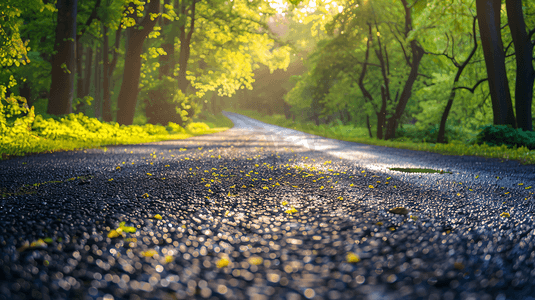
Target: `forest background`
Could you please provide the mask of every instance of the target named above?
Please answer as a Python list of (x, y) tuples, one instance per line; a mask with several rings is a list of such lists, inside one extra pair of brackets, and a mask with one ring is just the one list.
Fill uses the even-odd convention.
[(3, 153), (22, 154), (32, 145), (63, 139), (63, 145), (81, 137), (99, 145), (142, 141), (128, 139), (134, 134), (148, 140), (149, 136), (208, 132), (208, 126), (194, 121), (204, 120), (213, 127), (229, 125), (220, 114), (223, 109), (243, 112), (265, 120), (326, 135), (335, 135), (375, 143), (379, 140), (433, 143), (506, 145), (525, 156), (533, 156), (535, 137), (533, 133), (533, 35), (535, 31), (535, 1), (501, 0), (304, 0), (151, 0), (7, 0), (0, 3), (0, 125)]

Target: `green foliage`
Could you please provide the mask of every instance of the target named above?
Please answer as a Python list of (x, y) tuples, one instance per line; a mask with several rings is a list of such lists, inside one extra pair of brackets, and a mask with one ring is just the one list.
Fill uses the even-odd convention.
[(100, 147), (106, 145), (129, 144), (143, 143), (175, 139), (182, 139), (197, 135), (219, 132), (228, 128), (211, 128), (206, 124), (199, 122), (190, 123), (184, 128), (175, 123), (169, 123), (167, 127), (149, 124), (141, 125), (121, 126), (115, 122), (110, 123), (102, 122), (95, 118), (91, 118), (81, 114), (72, 114), (54, 118), (45, 118), (41, 115), (33, 116), (33, 109), (27, 109), (23, 98), (10, 97), (2, 100), (0, 107), (0, 153), (2, 159), (14, 155), (23, 155), (32, 153)]
[(81, 105), (87, 106), (91, 106), (92, 103), (94, 99), (90, 96), (85, 96), (82, 98), (75, 98), (73, 101), (73, 102), (72, 106), (74, 110), (77, 110), (77, 106), (78, 107)]
[(186, 125), (186, 130), (194, 134), (199, 134), (208, 130), (209, 130), (209, 126), (206, 124), (199, 122), (193, 122)]
[[(406, 124), (401, 128), (396, 131), (396, 141), (409, 141), (417, 143), (432, 143), (436, 142), (439, 129), (439, 127), (436, 123), (434, 124), (429, 124), (425, 127), (414, 125)], [(460, 126), (456, 126), (446, 125), (445, 136), (447, 141), (460, 141), (464, 142), (468, 144), (472, 144), (475, 137), (473, 133)]]
[(523, 147), (527, 148), (531, 150), (535, 150), (535, 132), (525, 131), (520, 129), (516, 129), (503, 125), (489, 125), (484, 127), (483, 127), (482, 131), (477, 135), (477, 143), (481, 145), (484, 143), (490, 146), (499, 146), (504, 145), (510, 148), (518, 148)]
[[(317, 123), (328, 123), (335, 119), (339, 119), (343, 122), (364, 126), (367, 118), (371, 118), (375, 125), (377, 116), (391, 117), (398, 104), (399, 96), (405, 85), (411, 67), (407, 62), (410, 58), (410, 41), (404, 36), (405, 14), (401, 1), (348, 1), (341, 12), (337, 14), (326, 24), (324, 29), (330, 36), (317, 43), (316, 50), (307, 57), (308, 72), (304, 74), (291, 91), (284, 97), (296, 115), (302, 115), (307, 121), (312, 120)], [(408, 113), (414, 113), (417, 103), (414, 96), (404, 109)], [(363, 88), (370, 94), (362, 92), (358, 82), (362, 73), (363, 79)], [(413, 87), (418, 88), (421, 83), (417, 82)], [(364, 65), (366, 69), (363, 75)], [(382, 93), (383, 88), (386, 92)]]
[(165, 75), (162, 79), (154, 81), (149, 87), (142, 92), (141, 98), (145, 105), (145, 112), (149, 123), (154, 124), (166, 124), (170, 122), (174, 122), (183, 126), (191, 121), (191, 119), (199, 110), (198, 105), (193, 101), (195, 97), (194, 95), (186, 96), (179, 90), (176, 81), (171, 77)]
[(17, 1), (9, 0), (0, 2), (0, 66), (5, 67), (18, 66), (22, 64), (26, 64), (29, 61), (27, 57), (27, 42), (23, 42), (21, 38), (19, 29), (22, 22), (20, 18), (24, 5), (30, 4), (27, 2), (38, 2), (36, 1), (24, 1), (25, 3), (21, 3)]
[(24, 98), (16, 96), (4, 97), (0, 94), (0, 136), (2, 136), (2, 143), (12, 143), (27, 135), (30, 130), (35, 117), (33, 107), (29, 109)]

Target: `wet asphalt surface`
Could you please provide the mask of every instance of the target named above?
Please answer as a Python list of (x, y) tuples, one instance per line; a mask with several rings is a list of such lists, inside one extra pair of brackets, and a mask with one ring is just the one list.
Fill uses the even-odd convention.
[[(416, 299), (535, 299), (535, 257), (534, 204), (535, 168), (508, 161), (470, 157), (455, 157), (335, 141), (273, 126), (229, 113), (236, 126), (227, 132), (184, 140), (79, 151), (27, 156), (0, 162), (0, 299)], [(390, 167), (432, 168), (452, 173), (424, 174), (390, 171)]]

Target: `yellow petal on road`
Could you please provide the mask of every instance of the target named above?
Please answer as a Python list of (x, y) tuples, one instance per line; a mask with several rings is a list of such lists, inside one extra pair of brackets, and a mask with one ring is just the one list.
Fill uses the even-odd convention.
[(297, 213), (298, 211), (293, 207), (295, 206), (291, 206), (291, 208), (285, 211), (285, 213), (290, 214)]
[(225, 258), (221, 258), (216, 264), (217, 268), (223, 268), (228, 266), (230, 262), (230, 260), (228, 258), (224, 257)]
[(112, 230), (108, 233), (107, 237), (108, 235), (108, 238), (115, 238), (121, 236), (116, 230)]
[(355, 263), (360, 262), (360, 259), (358, 255), (352, 252), (348, 252), (346, 256), (346, 261), (349, 263)]
[(248, 261), (250, 263), (248, 264), (255, 265), (259, 265), (263, 263), (263, 258), (261, 257), (250, 257)]
[(145, 257), (153, 257), (153, 256), (158, 254), (156, 250), (151, 249), (146, 251), (141, 252), (141, 255)]

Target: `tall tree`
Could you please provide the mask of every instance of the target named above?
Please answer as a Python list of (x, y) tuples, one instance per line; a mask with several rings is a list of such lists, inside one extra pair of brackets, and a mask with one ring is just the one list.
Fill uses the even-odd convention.
[(77, 6), (77, 0), (58, 0), (56, 5), (58, 10), (57, 15), (57, 23), (54, 47), (54, 56), (52, 62), (52, 81), (50, 91), (47, 113), (57, 115), (70, 113), (72, 110), (72, 103), (74, 91), (74, 77), (76, 65), (76, 28)]
[[(90, 91), (84, 89), (84, 80), (82, 66), (83, 65), (82, 60), (84, 51), (84, 47), (81, 41), (81, 39), (91, 24), (93, 20), (97, 18), (97, 11), (100, 6), (101, 0), (96, 0), (96, 2), (92, 9), (90, 14), (86, 21), (82, 26), (78, 26), (79, 29), (76, 36), (76, 57), (77, 65), (76, 63), (77, 83), (77, 97), (82, 98), (87, 95)], [(90, 78), (86, 78), (86, 80), (90, 80)]]
[(107, 25), (103, 24), (102, 27), (103, 31), (103, 45), (102, 49), (103, 65), (103, 109), (103, 121), (109, 122), (113, 120), (111, 108), (110, 89), (110, 78), (109, 68), (110, 68), (108, 52), (109, 52), (109, 43), (108, 30)]
[[(458, 62), (453, 50), (451, 56), (447, 54), (447, 48), (444, 52), (443, 55), (450, 59), (457, 69), (453, 82), (453, 86), (450, 92), (446, 106), (442, 115), (437, 138), (437, 143), (446, 143), (445, 132), (447, 119), (455, 98), (457, 89), (456, 84), (458, 83), (462, 73), (476, 52), (478, 47), (476, 31), (476, 25), (477, 17), (473, 17), (472, 36), (474, 45), (470, 53), (466, 59), (461, 63)], [(454, 43), (453, 39), (451, 43)]]
[[(117, 122), (121, 124), (129, 125), (133, 123), (139, 88), (139, 84), (141, 65), (141, 55), (143, 51), (143, 44), (147, 36), (153, 29), (159, 17), (160, 7), (160, 2), (157, 0), (153, 0), (145, 4), (145, 8), (146, 14), (140, 23), (134, 26), (127, 28), (127, 34), (128, 38), (127, 42), (125, 62), (122, 84), (118, 98), (118, 103)], [(135, 8), (129, 12), (129, 17), (135, 19)]]
[(476, 6), (482, 46), (483, 49), (488, 78), (489, 87), (495, 125), (508, 125), (516, 127), (516, 123), (512, 103), (505, 65), (505, 55), (500, 30), (501, 19), (500, 21), (501, 0), (476, 0)]
[[(180, 43), (179, 64), (178, 85), (179, 89), (185, 94), (188, 87), (190, 83), (186, 78), (187, 67), (190, 54), (191, 41), (193, 33), (195, 29), (195, 10), (196, 0), (192, 0), (188, 10), (189, 10), (190, 23), (188, 31), (186, 35), (186, 25), (185, 23), (181, 26), (180, 31)], [(186, 5), (183, 0), (183, 3), (181, 4), (182, 16), (186, 17)]]
[(101, 96), (102, 86), (102, 82), (101, 53), (101, 49), (97, 43), (96, 48), (94, 66), (94, 105), (93, 103), (94, 109), (94, 115), (97, 119), (102, 117), (102, 100)]
[(515, 96), (515, 105), (517, 126), (527, 131), (532, 131), (532, 109), (533, 87), (535, 76), (532, 60), (533, 60), (533, 45), (531, 38), (535, 31), (531, 31), (529, 35), (526, 30), (526, 25), (524, 19), (522, 5), (522, 0), (506, 0), (507, 13), (509, 26), (514, 44), (515, 49), (516, 67)]
[[(410, 69), (410, 71), (406, 79), (396, 107), (393, 115), (387, 119), (385, 139), (390, 139), (395, 138), (395, 132), (404, 111), (412, 93), (412, 88), (418, 76), (418, 70), (422, 59), (424, 55), (424, 49), (419, 44), (417, 40), (414, 38), (409, 41), (410, 52), (410, 56), (406, 55), (406, 61)], [(409, 40), (409, 36), (411, 32), (413, 25), (412, 13), (413, 5), (409, 5), (406, 0), (401, 0), (403, 7), (405, 20), (404, 25), (403, 37), (407, 40)]]
[(88, 45), (85, 60), (85, 71), (83, 84), (83, 88), (84, 94), (79, 96), (80, 99), (84, 96), (88, 95), (90, 90), (93, 64), (92, 59), (93, 61), (93, 45)]

